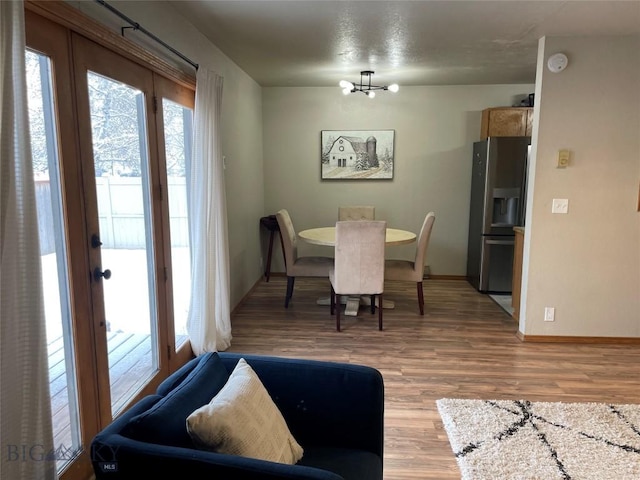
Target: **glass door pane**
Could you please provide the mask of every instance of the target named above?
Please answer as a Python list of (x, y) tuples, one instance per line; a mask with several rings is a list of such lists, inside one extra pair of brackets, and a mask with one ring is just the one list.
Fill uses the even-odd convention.
[[(144, 93), (135, 88), (97, 73), (87, 72), (95, 176), (102, 262), (102, 279), (107, 327), (107, 341), (112, 413), (114, 417), (158, 370), (157, 311), (151, 208), (150, 181)], [(94, 275), (99, 282), (101, 273), (98, 268)]]
[(191, 286), (190, 249), (187, 194), (187, 181), (189, 169), (191, 164), (192, 146), (192, 110), (163, 97), (162, 105), (167, 181), (167, 191), (169, 210), (173, 300), (175, 343), (176, 351), (188, 338), (186, 326), (190, 299)]
[(30, 129), (37, 211), (48, 352), (51, 411), (57, 468), (60, 472), (81, 450), (78, 402), (77, 375), (74, 360), (74, 337), (72, 333), (69, 279), (65, 223), (64, 219), (56, 122), (50, 59), (43, 55), (27, 50), (26, 55), (26, 67)]

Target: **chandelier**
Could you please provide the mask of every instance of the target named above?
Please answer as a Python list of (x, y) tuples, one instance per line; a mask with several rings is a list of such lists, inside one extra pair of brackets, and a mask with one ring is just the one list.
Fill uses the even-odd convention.
[(388, 86), (377, 86), (371, 84), (371, 78), (374, 73), (375, 72), (370, 70), (360, 71), (361, 78), (359, 83), (352, 83), (345, 80), (340, 81), (339, 85), (343, 90), (343, 95), (348, 95), (349, 93), (362, 92), (370, 98), (374, 98), (377, 90), (387, 90), (395, 93), (399, 90), (399, 86), (396, 84), (392, 84)]

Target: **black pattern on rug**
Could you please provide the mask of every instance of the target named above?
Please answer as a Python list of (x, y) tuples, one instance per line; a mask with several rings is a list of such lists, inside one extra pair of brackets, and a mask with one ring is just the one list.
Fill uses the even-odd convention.
[[(605, 457), (611, 454), (614, 460), (609, 463), (615, 471), (616, 480), (640, 478), (640, 427), (638, 423), (640, 406), (601, 404), (556, 404), (523, 400), (470, 400), (440, 399), (437, 404), (448, 434), (452, 448), (465, 479), (505, 478), (556, 478), (567, 480), (590, 478), (601, 480), (608, 478), (606, 471), (608, 461)], [(517, 465), (513, 466), (514, 472), (497, 472), (493, 475), (491, 462), (481, 460), (487, 453), (510, 451), (512, 445), (526, 444), (524, 456), (536, 451), (536, 457), (530, 463), (544, 462), (544, 472), (539, 477), (526, 466), (527, 471), (517, 471)], [(576, 460), (569, 443), (576, 443), (577, 455), (585, 455), (580, 449), (582, 441), (589, 450), (586, 455), (591, 461)], [(465, 423), (475, 423), (476, 434), (458, 436), (465, 430)], [(511, 469), (507, 460), (495, 463), (497, 469)], [(582, 421), (574, 409), (585, 409), (586, 417)], [(489, 418), (493, 423), (485, 428), (480, 424)], [(590, 416), (599, 418), (597, 422), (591, 420)], [(547, 477), (552, 471), (554, 477)]]

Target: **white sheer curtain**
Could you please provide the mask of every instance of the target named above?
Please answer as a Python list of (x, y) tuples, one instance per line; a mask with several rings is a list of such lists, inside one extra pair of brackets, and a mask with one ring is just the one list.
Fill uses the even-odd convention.
[(0, 465), (0, 478), (15, 480), (56, 479), (56, 462), (47, 456), (53, 450), (46, 340), (39, 246), (27, 107), (25, 68), (24, 6), (22, 1), (0, 1), (0, 284), (0, 443), (2, 450)]
[(220, 133), (223, 78), (212, 71), (201, 68), (197, 71), (194, 122), (194, 152), (191, 170), (189, 196), (189, 212), (191, 248), (192, 280), (191, 298), (187, 326), (192, 348), (196, 355), (211, 351), (221, 351), (230, 347), (231, 339), (228, 247), (225, 185)]

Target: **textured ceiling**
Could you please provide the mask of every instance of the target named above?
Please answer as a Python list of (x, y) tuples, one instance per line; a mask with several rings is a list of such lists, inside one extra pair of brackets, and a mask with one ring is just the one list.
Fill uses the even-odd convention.
[(373, 84), (397, 83), (401, 85), (453, 85), (534, 83), (538, 40), (541, 36), (612, 35), (640, 34), (640, 0), (626, 1), (610, 0), (534, 1), (516, 0), (494, 1), (437, 1), (425, 0), (403, 1), (357, 1), (186, 0), (169, 2), (229, 57), (262, 86), (335, 86), (342, 78), (358, 82), (360, 70), (374, 70)]

